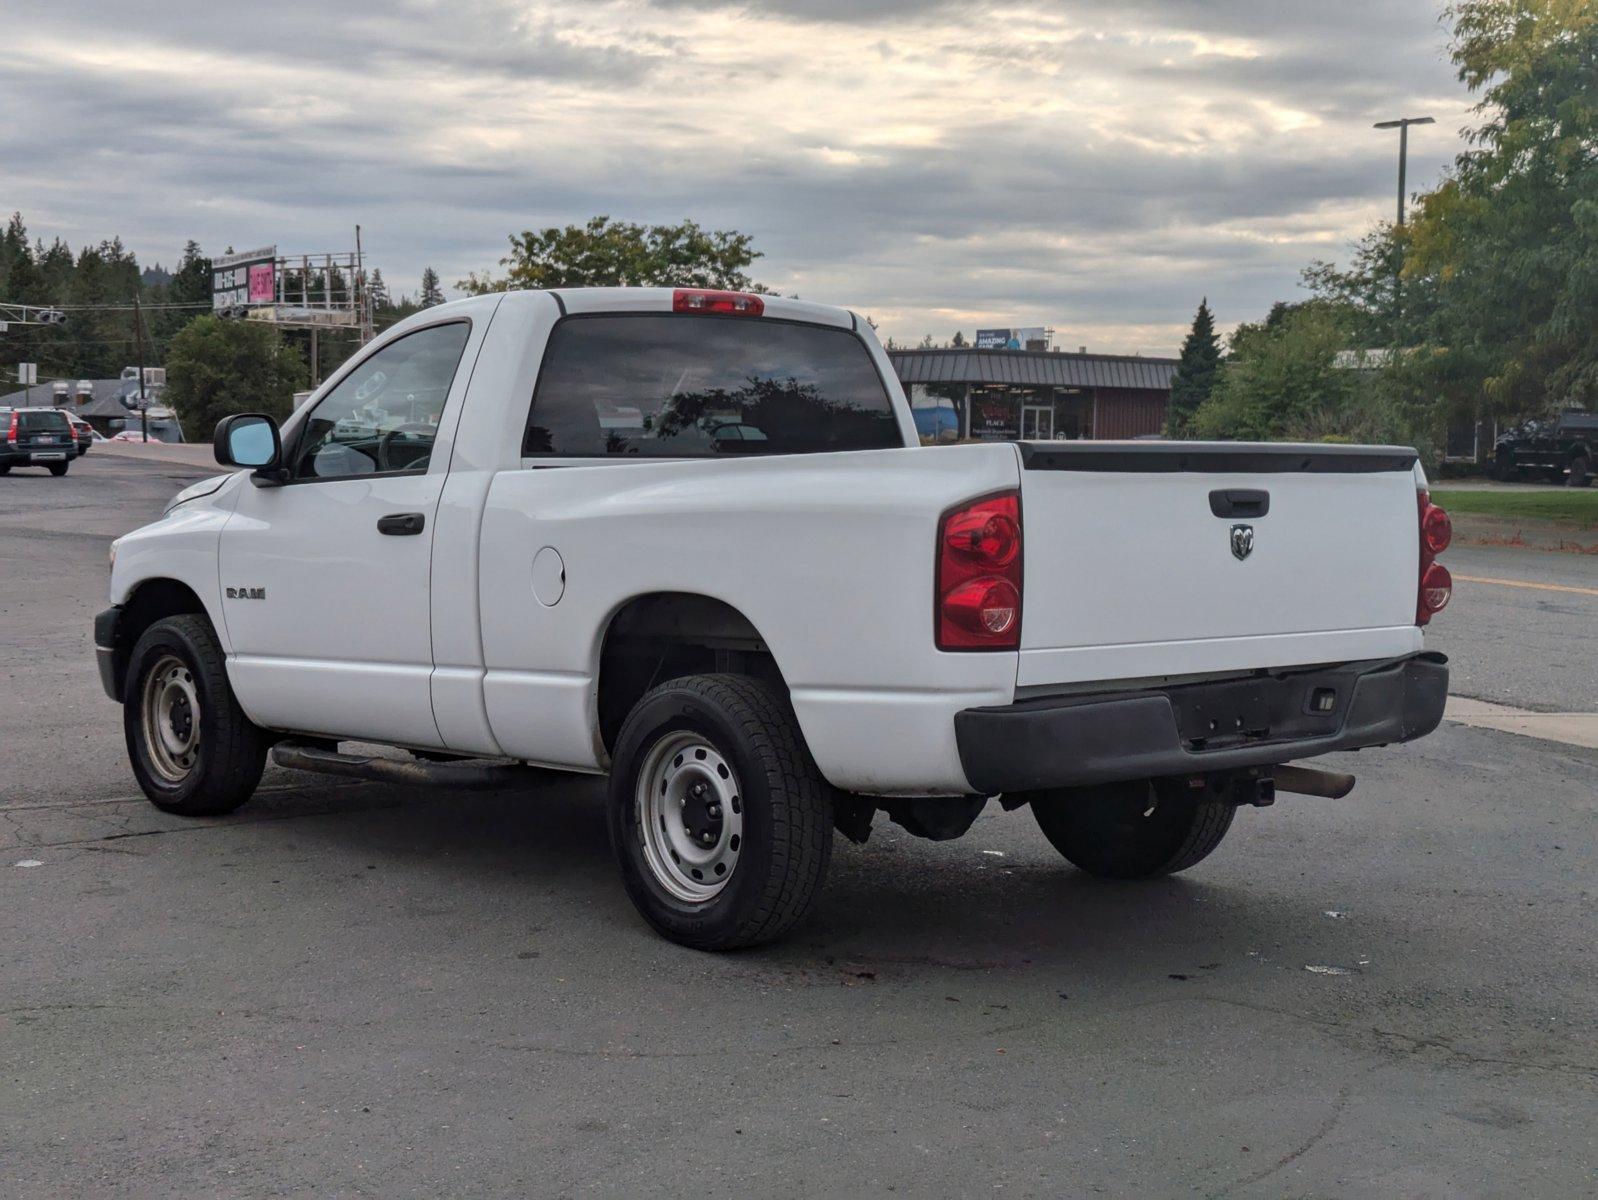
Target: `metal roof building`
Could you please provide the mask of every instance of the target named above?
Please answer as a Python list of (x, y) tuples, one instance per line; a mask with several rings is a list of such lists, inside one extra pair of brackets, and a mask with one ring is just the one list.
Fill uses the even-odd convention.
[[(33, 406), (55, 406), (83, 419), (106, 437), (126, 429), (137, 429), (140, 424), (138, 412), (122, 401), (138, 396), (139, 384), (136, 369), (128, 368), (120, 379), (66, 379), (38, 385), (0, 396), (0, 407)], [(150, 428), (165, 441), (181, 441), (181, 431), (173, 413), (162, 401), (164, 382), (152, 382), (147, 375), (146, 394), (150, 404)]]
[[(958, 437), (997, 440), (1020, 438), (1043, 440), (1083, 438), (1121, 439), (1155, 435), (1162, 430), (1177, 359), (1028, 350), (961, 349), (890, 350), (893, 367), (911, 400), (924, 434), (932, 424), (946, 436), (955, 421)], [(928, 421), (928, 409), (953, 410), (941, 421)]]

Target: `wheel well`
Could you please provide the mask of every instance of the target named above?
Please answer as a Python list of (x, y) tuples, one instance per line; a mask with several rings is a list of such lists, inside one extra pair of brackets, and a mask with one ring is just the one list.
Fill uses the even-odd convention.
[(626, 716), (646, 692), (665, 680), (704, 673), (746, 674), (762, 678), (786, 689), (777, 665), (756, 628), (742, 613), (722, 601), (691, 593), (658, 593), (635, 598), (618, 610), (607, 628), (601, 652), (597, 702), (600, 731), (606, 751), (612, 750)]
[(207, 615), (203, 603), (193, 590), (181, 582), (165, 578), (149, 580), (139, 584), (124, 605), (117, 626), (113, 658), (116, 684), (119, 693), (125, 690), (127, 667), (133, 648), (146, 630), (157, 621), (170, 616), (187, 613)]

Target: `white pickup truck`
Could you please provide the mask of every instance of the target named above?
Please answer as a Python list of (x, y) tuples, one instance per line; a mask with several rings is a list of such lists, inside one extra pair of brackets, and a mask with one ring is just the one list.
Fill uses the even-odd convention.
[(409, 317), (356, 355), (281, 427), (261, 415), (230, 416), (216, 430), (217, 461), (238, 469), (180, 492), (163, 517), (113, 544), (110, 603), (94, 627), (104, 689), (122, 706), (133, 771), (152, 802), (177, 814), (222, 814), (250, 798), (270, 750), (286, 766), (469, 786), (537, 780), (528, 767), (609, 775), (609, 826), (626, 887), (644, 917), (667, 938), (716, 950), (772, 939), (800, 920), (822, 885), (834, 830), (863, 841), (878, 811), (923, 837), (958, 837), (994, 796), (1008, 809), (1029, 805), (1050, 841), (1076, 866), (1107, 877), (1147, 877), (1188, 867), (1218, 845), (1239, 804), (1269, 804), (1276, 789), (1340, 796), (1353, 778), (1291, 764), (1310, 755), (1413, 740), (1439, 724), (1447, 689), (1445, 659), (1424, 651), (1422, 625), (1448, 601), (1448, 517), (1430, 503), (1415, 451), (1393, 447), (1161, 443), (997, 443), (923, 449), (888, 360), (866, 323), (849, 311), (771, 296), (671, 289), (582, 289), (499, 294), (446, 304)]

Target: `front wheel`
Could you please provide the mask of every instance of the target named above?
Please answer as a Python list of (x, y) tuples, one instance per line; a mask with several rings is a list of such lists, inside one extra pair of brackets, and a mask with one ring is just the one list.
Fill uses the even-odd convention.
[(269, 744), (268, 736), (243, 714), (227, 680), (222, 649), (208, 620), (202, 615), (186, 614), (158, 620), (139, 638), (130, 657), (124, 701), (124, 730), (131, 763), (142, 790), (159, 809), (187, 816), (215, 815), (233, 811), (251, 797), (261, 777)]
[(1035, 818), (1050, 843), (1076, 867), (1098, 877), (1117, 879), (1147, 879), (1184, 870), (1205, 858), (1219, 845), (1233, 821), (1236, 806), (1228, 802), (1197, 798), (1179, 782), (1164, 780), (1140, 780), (1090, 787), (1060, 789), (1035, 798), (1032, 805)]
[(833, 821), (831, 791), (809, 754), (788, 701), (775, 687), (745, 675), (704, 675), (671, 680), (645, 695), (630, 713), (618, 736), (610, 781), (608, 813), (611, 839), (627, 892), (642, 916), (666, 938), (700, 950), (731, 950), (770, 941), (786, 933), (806, 915), (819, 892), (830, 858)]

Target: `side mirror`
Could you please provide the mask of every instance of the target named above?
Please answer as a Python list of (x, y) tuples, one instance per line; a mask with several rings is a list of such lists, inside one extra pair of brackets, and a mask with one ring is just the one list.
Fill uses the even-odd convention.
[(254, 469), (253, 480), (259, 485), (270, 485), (283, 482), (281, 441), (276, 423), (264, 414), (245, 413), (225, 417), (216, 427), (213, 444), (216, 461), (222, 465)]

